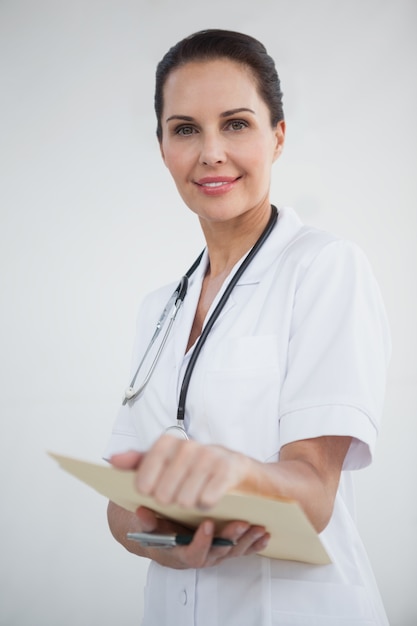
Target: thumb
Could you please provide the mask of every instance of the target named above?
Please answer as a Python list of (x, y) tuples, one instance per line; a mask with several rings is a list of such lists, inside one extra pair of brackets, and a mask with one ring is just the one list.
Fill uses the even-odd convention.
[(112, 455), (110, 459), (110, 463), (117, 469), (129, 470), (136, 469), (140, 463), (143, 456), (143, 453), (132, 450), (126, 452)]

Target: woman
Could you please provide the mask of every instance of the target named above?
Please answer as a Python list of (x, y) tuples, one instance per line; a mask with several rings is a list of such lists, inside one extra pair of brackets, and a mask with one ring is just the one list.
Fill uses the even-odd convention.
[[(207, 519), (199, 526), (190, 545), (166, 549), (141, 546), (125, 538), (129, 531), (179, 532), (180, 526), (160, 519), (143, 507), (135, 515), (109, 502), (108, 517), (112, 533), (129, 551), (151, 559), (145, 598), (144, 625), (247, 625), (302, 624), (366, 626), (388, 624), (366, 555), (355, 528), (350, 471), (370, 463), (382, 407), (390, 338), (380, 294), (367, 261), (355, 245), (302, 225), (292, 209), (271, 207), (269, 195), (271, 167), (283, 150), (285, 131), (280, 85), (273, 61), (259, 42), (243, 34), (211, 30), (197, 33), (173, 46), (157, 67), (155, 103), (161, 154), (186, 205), (197, 215), (207, 244), (204, 254), (189, 279), (188, 292), (144, 393), (129, 392), (116, 422), (106, 455), (117, 468), (136, 470), (135, 488), (162, 503), (207, 509)], [(263, 494), (297, 499), (331, 555), (332, 565), (317, 566), (257, 556), (269, 541), (267, 529), (237, 519), (225, 526), (220, 537), (234, 541), (234, 546), (212, 546), (213, 532), (210, 509), (227, 491), (243, 485)], [(150, 294), (141, 308), (134, 357), (134, 370), (144, 354), (161, 310), (172, 292), (172, 285)], [(185, 428), (189, 441), (164, 432), (174, 425), (179, 401), (179, 428)], [(154, 353), (145, 359), (143, 377), (151, 367)], [(220, 300), (222, 307), (214, 322), (211, 316)]]

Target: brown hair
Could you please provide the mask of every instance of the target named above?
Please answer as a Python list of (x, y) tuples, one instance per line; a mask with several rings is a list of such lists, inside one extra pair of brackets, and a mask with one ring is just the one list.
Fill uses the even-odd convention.
[(182, 40), (169, 49), (157, 66), (154, 103), (157, 120), (157, 136), (160, 142), (162, 138), (162, 130), (161, 119), (163, 107), (163, 89), (168, 76), (173, 70), (189, 62), (209, 60), (223, 58), (231, 60), (249, 67), (254, 75), (260, 95), (268, 107), (272, 126), (284, 119), (280, 81), (276, 69), (274, 61), (268, 54), (262, 43), (250, 36), (236, 32), (217, 29), (211, 29), (198, 32)]

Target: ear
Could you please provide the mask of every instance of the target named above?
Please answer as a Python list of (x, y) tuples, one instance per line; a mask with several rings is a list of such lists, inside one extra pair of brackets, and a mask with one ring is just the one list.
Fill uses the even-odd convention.
[(283, 149), (285, 140), (286, 125), (284, 120), (280, 120), (277, 124), (274, 130), (275, 145), (273, 155), (273, 162), (275, 162), (280, 155)]

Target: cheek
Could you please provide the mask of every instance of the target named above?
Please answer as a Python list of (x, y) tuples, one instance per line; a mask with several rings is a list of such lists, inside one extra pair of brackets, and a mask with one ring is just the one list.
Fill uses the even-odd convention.
[(248, 172), (252, 172), (259, 177), (269, 176), (273, 161), (273, 157), (272, 152), (264, 145), (266, 144), (259, 143), (259, 145), (254, 145), (248, 155), (246, 162)]
[(164, 154), (164, 162), (169, 172), (174, 179), (178, 177), (181, 170), (181, 160), (177, 159), (169, 152)]
[(174, 179), (185, 175), (190, 167), (192, 160), (192, 158), (190, 154), (190, 150), (181, 149), (181, 151), (177, 150), (174, 148), (168, 147), (166, 150), (164, 147), (164, 162), (169, 171)]
[(237, 159), (244, 160), (251, 168), (260, 169), (271, 166), (274, 158), (275, 142), (268, 133), (263, 132), (256, 135), (256, 138), (253, 134), (248, 140), (237, 145), (235, 154)]

